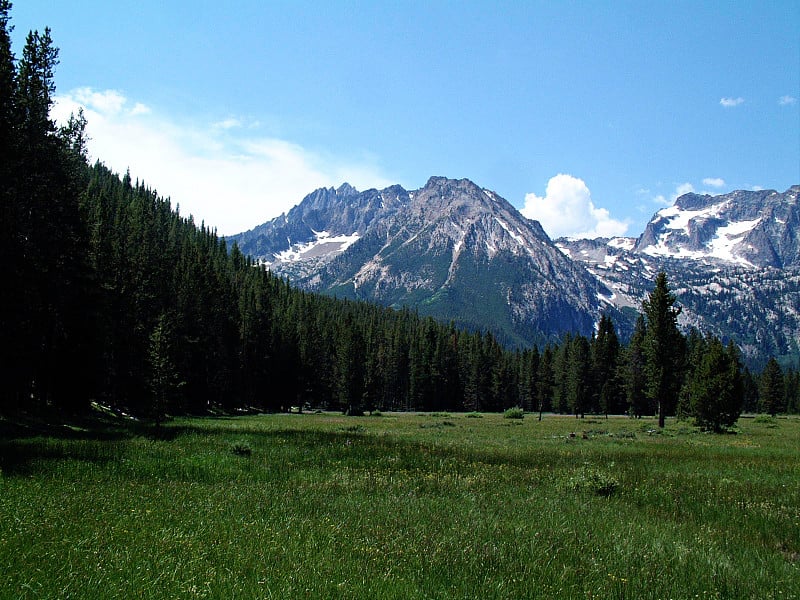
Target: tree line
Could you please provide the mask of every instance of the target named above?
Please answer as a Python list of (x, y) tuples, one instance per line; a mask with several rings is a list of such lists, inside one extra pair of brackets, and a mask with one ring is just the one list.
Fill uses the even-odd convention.
[(593, 336), (567, 335), (540, 348), (507, 349), (489, 332), (466, 331), (413, 313), (307, 293), (272, 275), (202, 223), (198, 225), (150, 187), (87, 159), (84, 116), (80, 113), (60, 128), (50, 118), (58, 53), (47, 30), (29, 33), (20, 59), (11, 52), (9, 0), (0, 0), (0, 168), (2, 204), (0, 315), (2, 387), (1, 412), (86, 411), (93, 400), (133, 414), (160, 419), (166, 415), (249, 409), (272, 411), (311, 407), (361, 414), (366, 411), (500, 411), (516, 405), (532, 412), (650, 415), (692, 414), (703, 426), (717, 429), (733, 424), (742, 410), (774, 412), (800, 411), (800, 378), (796, 369), (783, 370), (773, 359), (759, 377), (743, 368), (736, 346), (693, 331), (684, 336), (677, 328), (678, 309), (664, 273), (659, 275), (628, 344), (621, 343), (610, 318), (603, 315)]

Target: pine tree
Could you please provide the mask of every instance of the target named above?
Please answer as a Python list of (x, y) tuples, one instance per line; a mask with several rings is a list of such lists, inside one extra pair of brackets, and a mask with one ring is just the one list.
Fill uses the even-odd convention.
[(162, 313), (149, 337), (148, 361), (149, 369), (149, 386), (151, 393), (150, 413), (158, 426), (170, 410), (178, 391), (183, 384), (176, 368), (173, 353), (173, 330), (171, 320), (166, 314)]
[(570, 355), (572, 348), (572, 335), (568, 333), (564, 335), (560, 346), (554, 351), (553, 368), (553, 379), (554, 383), (553, 392), (553, 409), (560, 414), (569, 414), (570, 410), (570, 404), (568, 394), (568, 387), (567, 383), (570, 371)]
[(792, 414), (797, 414), (800, 410), (800, 373), (796, 368), (791, 368), (786, 371), (784, 379), (786, 412)]
[(536, 399), (539, 412), (539, 421), (541, 421), (543, 412), (552, 410), (554, 383), (553, 367), (554, 353), (551, 345), (547, 344), (541, 356), (537, 373)]
[(643, 303), (643, 311), (647, 321), (644, 345), (646, 382), (646, 393), (649, 399), (655, 402), (658, 408), (658, 417), (659, 427), (664, 428), (666, 415), (674, 410), (682, 383), (680, 368), (684, 352), (683, 345), (683, 338), (677, 327), (677, 318), (681, 311), (680, 306), (675, 306), (676, 298), (671, 292), (667, 282), (666, 274), (662, 271), (657, 275), (655, 288)]
[(704, 353), (693, 373), (689, 385), (689, 392), (692, 412), (699, 426), (718, 432), (735, 424), (740, 414), (743, 403), (743, 389), (738, 351), (732, 343), (725, 349), (718, 338), (714, 337), (708, 343)]
[(623, 401), (620, 400), (621, 392), (617, 376), (620, 350), (620, 344), (611, 318), (604, 313), (600, 320), (596, 336), (592, 339), (591, 350), (591, 365), (592, 407), (593, 411), (603, 412), (606, 416), (610, 413), (617, 413), (623, 410)]
[(784, 378), (782, 370), (779, 364), (775, 358), (771, 357), (761, 375), (760, 384), (761, 410), (773, 416), (785, 409), (783, 405), (785, 395)]
[(568, 362), (568, 367), (566, 375), (566, 398), (571, 411), (575, 416), (583, 418), (588, 409), (591, 397), (590, 366), (590, 348), (589, 341), (584, 336), (578, 335), (572, 339)]
[(17, 177), (19, 173), (17, 115), (15, 100), (17, 74), (12, 50), (10, 17), (11, 1), (0, 0), (0, 183), (0, 273), (0, 337), (2, 341), (0, 353), (0, 375), (3, 381), (4, 394), (0, 394), (0, 412), (13, 411), (20, 408), (26, 396), (26, 385), (24, 353), (26, 336), (24, 326), (25, 311), (23, 272), (25, 265), (23, 251), (24, 235), (20, 228), (22, 212), (17, 193)]
[(337, 394), (339, 406), (343, 413), (353, 416), (363, 415), (364, 409), (362, 403), (364, 395), (364, 375), (363, 368), (364, 344), (362, 334), (360, 330), (350, 317), (343, 323), (339, 338), (340, 342), (337, 351)]
[(640, 419), (644, 414), (652, 414), (646, 395), (646, 359), (644, 347), (646, 332), (645, 318), (640, 314), (637, 319), (633, 334), (625, 353), (624, 377), (627, 400), (630, 415)]
[(540, 361), (540, 356), (537, 346), (532, 347), (534, 348), (523, 350), (519, 358), (519, 370), (518, 374), (519, 384), (519, 396), (521, 405), (526, 412), (532, 412), (538, 409), (539, 405), (537, 401), (537, 380)]
[[(81, 146), (85, 121), (73, 119), (67, 130), (59, 132), (49, 116), (55, 86), (53, 78), (59, 50), (53, 45), (48, 28), (43, 33), (29, 32), (17, 69), (13, 99), (4, 92), (3, 104), (12, 106), (13, 178), (4, 193), (12, 230), (13, 256), (8, 258), (16, 261), (10, 313), (16, 322), (15, 373), (12, 385), (18, 398), (34, 405), (29, 408), (50, 406), (71, 412), (85, 409), (94, 390), (96, 348), (94, 319), (96, 298), (94, 276), (87, 258), (89, 251), (88, 236), (80, 205), (81, 192), (85, 189), (87, 168)], [(7, 25), (7, 2), (0, 11)], [(8, 79), (7, 67), (2, 65), (3, 78)], [(7, 123), (7, 114), (1, 118)]]
[(678, 403), (677, 412), (680, 417), (686, 417), (694, 414), (692, 404), (692, 387), (694, 383), (694, 373), (701, 363), (708, 350), (708, 342), (696, 328), (692, 328), (689, 333), (686, 339), (686, 355), (685, 376), (684, 383), (681, 389)]

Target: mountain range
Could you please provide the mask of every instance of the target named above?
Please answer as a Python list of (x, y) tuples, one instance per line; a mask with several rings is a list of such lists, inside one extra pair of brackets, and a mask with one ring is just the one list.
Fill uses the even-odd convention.
[(749, 363), (760, 364), (771, 354), (790, 360), (800, 355), (800, 213), (798, 209), (799, 185), (781, 193), (771, 190), (734, 192), (716, 196), (689, 193), (678, 198), (673, 206), (657, 211), (639, 237), (589, 240), (550, 239), (538, 222), (526, 218), (501, 196), (470, 181), (431, 177), (423, 188), (409, 192), (398, 185), (361, 192), (349, 185), (315, 190), (287, 213), (246, 232), (227, 238), (249, 255), (301, 288), (345, 298), (367, 300), (393, 307), (403, 307), (474, 330), (491, 330), (503, 343), (522, 346), (545, 343), (571, 331), (590, 336), (602, 312), (611, 315), (623, 338), (627, 337), (659, 270), (665, 270), (682, 307), (680, 325), (737, 341)]

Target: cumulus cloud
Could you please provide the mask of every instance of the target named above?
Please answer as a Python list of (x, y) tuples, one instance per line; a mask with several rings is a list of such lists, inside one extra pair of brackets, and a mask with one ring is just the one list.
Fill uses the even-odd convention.
[(584, 238), (612, 237), (625, 235), (629, 224), (612, 218), (606, 208), (597, 208), (592, 201), (590, 191), (583, 180), (567, 174), (559, 174), (550, 179), (547, 185), (544, 197), (540, 197), (533, 193), (526, 194), (524, 206), (520, 212), (528, 218), (538, 220), (547, 233), (553, 238), (563, 237)]
[(653, 198), (653, 202), (659, 205), (667, 207), (673, 205), (676, 199), (682, 195), (695, 192), (694, 186), (690, 183), (686, 182), (677, 185), (673, 193), (668, 197), (662, 194), (657, 195)]
[(98, 91), (89, 88), (81, 88), (56, 98), (51, 117), (62, 123), (82, 106), (87, 120), (88, 147), (92, 160), (99, 159), (116, 172), (123, 173), (129, 168), (133, 178), (141, 180), (180, 207), (182, 216), (192, 214), (197, 222), (203, 221), (225, 236), (249, 229), (288, 210), (310, 192), (319, 187), (337, 186), (346, 181), (358, 188), (383, 187), (392, 184), (370, 160), (342, 160), (311, 151), (290, 141), (257, 135), (239, 119), (231, 117), (210, 123), (189, 123), (127, 98), (122, 92), (112, 90)]
[(232, 129), (242, 127), (242, 121), (239, 119), (231, 117), (215, 123), (212, 125), (216, 128), (221, 129)]
[(720, 105), (726, 108), (730, 108), (738, 106), (745, 102), (744, 98), (740, 97), (732, 98), (734, 97), (724, 97), (720, 99)]
[(721, 178), (703, 178), (703, 184), (711, 187), (720, 188), (725, 186), (725, 181)]
[(782, 106), (786, 106), (793, 105), (797, 103), (797, 98), (789, 95), (784, 95), (779, 98), (778, 103)]

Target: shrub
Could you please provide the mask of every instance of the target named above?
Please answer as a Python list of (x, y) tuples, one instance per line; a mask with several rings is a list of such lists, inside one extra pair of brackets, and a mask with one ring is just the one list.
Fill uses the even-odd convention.
[(438, 428), (450, 427), (454, 427), (457, 425), (453, 422), (448, 420), (441, 421), (432, 423), (424, 423), (419, 426), (421, 429)]
[(590, 465), (586, 465), (578, 470), (573, 476), (566, 481), (566, 488), (571, 491), (587, 493), (603, 496), (609, 496), (615, 493), (619, 486), (618, 480), (612, 475), (596, 466)]
[(231, 446), (231, 452), (238, 456), (250, 456), (252, 453), (252, 448), (250, 444), (247, 440), (236, 440)]
[(509, 419), (524, 419), (524, 410), (520, 407), (513, 407), (504, 411), (503, 417)]
[(361, 425), (351, 425), (349, 426), (344, 426), (339, 428), (339, 430), (348, 433), (362, 433), (366, 431), (365, 427)]
[(483, 415), (478, 412), (474, 411), (466, 414), (466, 418), (483, 418)]

